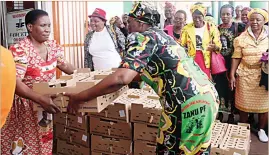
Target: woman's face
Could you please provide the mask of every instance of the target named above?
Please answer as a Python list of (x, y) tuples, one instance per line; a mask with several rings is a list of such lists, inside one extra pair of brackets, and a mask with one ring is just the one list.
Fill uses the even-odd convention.
[(237, 7), (235, 11), (236, 12), (236, 16), (239, 17), (241, 17), (241, 13), (242, 9), (243, 8)]
[(172, 9), (171, 8), (167, 8), (166, 10), (165, 8), (165, 16), (167, 19), (171, 19), (172, 17)]
[(252, 31), (258, 31), (262, 29), (265, 23), (265, 19), (264, 18), (261, 14), (255, 13), (251, 15), (249, 20)]
[(124, 14), (126, 15), (123, 15), (122, 19), (123, 23), (127, 23), (128, 21), (128, 15)]
[(132, 33), (133, 32), (141, 32), (142, 30), (142, 23), (139, 22), (134, 19), (135, 18), (129, 17), (128, 20), (128, 32)]
[(44, 15), (45, 16), (41, 16), (33, 23), (35, 24), (28, 24), (27, 27), (28, 30), (30, 35), (36, 40), (41, 43), (46, 41), (50, 38), (49, 37), (51, 30), (51, 26), (50, 19), (49, 17)]
[(199, 14), (193, 13), (192, 16), (194, 24), (196, 28), (200, 28), (204, 26), (204, 16)]
[(249, 22), (247, 15), (248, 15), (249, 11), (247, 10), (243, 10), (241, 16), (241, 21), (246, 24)]
[(119, 17), (116, 17), (116, 19), (115, 23), (117, 27), (121, 27), (121, 26), (123, 23)]
[(232, 22), (232, 9), (230, 8), (225, 8), (221, 9), (221, 19), (224, 24), (228, 24)]
[(179, 12), (180, 13), (176, 13), (174, 17), (174, 26), (179, 27), (183, 27), (184, 26), (186, 22), (186, 18), (184, 14)]
[(103, 30), (105, 23), (105, 21), (98, 17), (91, 17), (90, 20), (90, 25), (93, 31), (95, 31), (99, 32)]

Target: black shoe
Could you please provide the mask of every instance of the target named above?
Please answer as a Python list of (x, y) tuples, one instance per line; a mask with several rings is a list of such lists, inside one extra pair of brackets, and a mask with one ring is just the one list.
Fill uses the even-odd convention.
[(220, 112), (218, 114), (217, 120), (220, 120), (221, 123), (223, 120), (223, 114), (224, 113)]
[(229, 114), (228, 117), (227, 123), (230, 124), (235, 124), (234, 114), (233, 116), (233, 114)]

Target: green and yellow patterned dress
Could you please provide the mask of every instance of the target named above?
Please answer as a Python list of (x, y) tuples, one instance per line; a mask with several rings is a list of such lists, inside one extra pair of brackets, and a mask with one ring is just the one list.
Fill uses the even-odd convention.
[(156, 154), (171, 155), (185, 154), (190, 155), (197, 154), (201, 152), (205, 152), (210, 145), (211, 132), (213, 123), (215, 120), (219, 105), (219, 100), (218, 95), (211, 81), (209, 81), (207, 76), (201, 70), (191, 57), (188, 56), (183, 48), (170, 37), (162, 31), (156, 28), (149, 28), (148, 30), (142, 33), (133, 33), (127, 37), (127, 56), (122, 60), (121, 68), (128, 68), (141, 73), (142, 79), (158, 93), (163, 109), (162, 115), (160, 120), (158, 136), (157, 140), (158, 144)]

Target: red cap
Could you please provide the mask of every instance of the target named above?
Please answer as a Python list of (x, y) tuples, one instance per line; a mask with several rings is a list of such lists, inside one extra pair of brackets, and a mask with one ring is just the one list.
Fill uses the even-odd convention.
[(93, 17), (98, 17), (106, 21), (107, 20), (106, 17), (106, 12), (103, 10), (99, 8), (96, 8), (92, 14), (92, 15), (87, 16), (90, 18)]

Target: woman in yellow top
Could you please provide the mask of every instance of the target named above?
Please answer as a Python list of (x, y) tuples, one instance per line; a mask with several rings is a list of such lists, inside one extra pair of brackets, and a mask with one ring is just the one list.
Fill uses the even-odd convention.
[(192, 19), (193, 17), (193, 23), (188, 24), (183, 28), (181, 36), (181, 45), (186, 48), (188, 52), (187, 52), (189, 56), (193, 57), (195, 61), (199, 66), (207, 75), (210, 79), (211, 77), (210, 70), (210, 66), (211, 52), (219, 52), (221, 48), (220, 35), (218, 30), (216, 26), (210, 22), (205, 22), (206, 8), (201, 4), (196, 4), (191, 7)]
[[(240, 121), (244, 123), (248, 122), (248, 113), (259, 113), (259, 130), (258, 134), (260, 141), (264, 142), (268, 142), (268, 138), (264, 130), (267, 124), (268, 120), (268, 113), (269, 109), (268, 98), (268, 93), (264, 86), (259, 86), (261, 75), (261, 61), (262, 53), (267, 51), (268, 47), (268, 31), (264, 25), (268, 20), (268, 13), (261, 9), (254, 9), (248, 13), (249, 25), (248, 29), (244, 32), (238, 37), (234, 41), (234, 53), (232, 57), (232, 66), (230, 74), (230, 80), (231, 90), (236, 86), (235, 95), (235, 107), (240, 110)], [(234, 77), (237, 72), (237, 78)]]
[(1, 81), (1, 104), (0, 102), (1, 110), (1, 125), (0, 130), (6, 121), (6, 119), (12, 106), (13, 102), (14, 95), (15, 91), (16, 79), (16, 69), (15, 64), (11, 51), (10, 51), (5, 48), (1, 46), (0, 47), (0, 53), (1, 59), (0, 63), (1, 63), (0, 69)]

